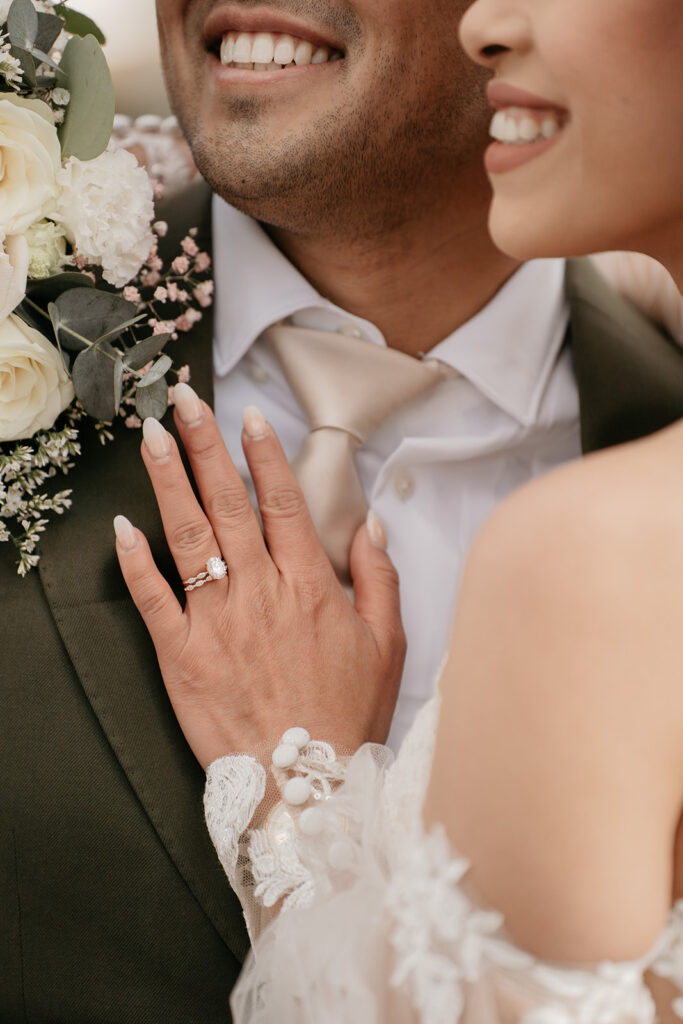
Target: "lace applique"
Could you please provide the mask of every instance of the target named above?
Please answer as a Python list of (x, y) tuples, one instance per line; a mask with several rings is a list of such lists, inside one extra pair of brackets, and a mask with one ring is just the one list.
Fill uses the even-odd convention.
[(265, 794), (266, 774), (262, 765), (253, 758), (245, 755), (222, 757), (208, 767), (204, 798), (205, 817), (208, 829), (222, 865), (230, 881), (234, 884), (238, 861), (240, 838), (247, 828)]
[(248, 852), (255, 887), (253, 896), (266, 907), (271, 909), (281, 898), (286, 897), (282, 909), (309, 906), (313, 899), (314, 887), (311, 875), (301, 862), (298, 850), (296, 826), (290, 814), (283, 805), (278, 805), (267, 827), (251, 831), (248, 843)]
[(653, 973), (672, 982), (681, 991), (681, 996), (673, 1001), (672, 1007), (677, 1016), (683, 1020), (683, 900), (678, 900), (671, 911), (667, 928), (664, 937), (663, 950), (654, 961), (651, 967)]

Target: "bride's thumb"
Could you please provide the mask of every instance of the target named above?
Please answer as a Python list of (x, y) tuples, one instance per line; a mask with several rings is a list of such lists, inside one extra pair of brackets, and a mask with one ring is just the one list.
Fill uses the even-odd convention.
[(372, 630), (378, 643), (391, 642), (398, 634), (402, 635), (400, 611), (398, 574), (387, 553), (387, 539), (383, 524), (371, 509), (365, 522), (356, 533), (350, 550), (350, 570), (353, 582), (356, 611)]

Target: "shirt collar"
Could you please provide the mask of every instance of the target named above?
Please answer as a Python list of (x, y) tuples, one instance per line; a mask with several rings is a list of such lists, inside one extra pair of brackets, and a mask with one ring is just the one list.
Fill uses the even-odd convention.
[[(445, 362), (473, 383), (491, 401), (526, 426), (534, 422), (565, 335), (569, 316), (564, 286), (565, 264), (563, 260), (534, 260), (519, 269), (480, 312), (431, 350), (427, 356)], [(230, 372), (269, 325), (296, 314), (299, 324), (334, 330), (339, 324), (352, 324), (366, 340), (383, 345), (387, 343), (375, 324), (351, 315), (322, 296), (278, 249), (257, 221), (239, 212), (215, 195), (213, 203), (213, 241), (216, 287), (214, 357), (214, 370), (220, 377)]]

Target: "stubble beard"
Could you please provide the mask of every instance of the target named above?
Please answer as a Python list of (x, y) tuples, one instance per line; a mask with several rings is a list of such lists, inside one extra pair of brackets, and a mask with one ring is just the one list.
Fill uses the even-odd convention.
[(255, 99), (233, 99), (226, 107), (226, 125), (211, 132), (202, 127), (198, 97), (174, 95), (173, 76), (168, 77), (171, 100), (189, 142), (199, 171), (216, 193), (238, 209), (271, 227), (303, 236), (372, 243), (398, 231), (443, 203), (449, 189), (455, 188), (461, 170), (480, 161), (490, 112), (484, 100), (479, 69), (466, 70), (448, 92), (434, 96), (417, 111), (408, 104), (396, 104), (402, 77), (413, 69), (396, 66), (383, 68), (374, 97), (365, 96), (287, 136), (274, 146), (262, 124), (260, 102)]

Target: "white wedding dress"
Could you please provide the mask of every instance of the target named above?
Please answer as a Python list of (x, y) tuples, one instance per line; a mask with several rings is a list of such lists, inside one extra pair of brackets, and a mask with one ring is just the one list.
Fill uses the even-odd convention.
[(235, 1024), (525, 1024), (655, 1024), (656, 1010), (643, 976), (649, 970), (670, 980), (681, 993), (672, 1006), (683, 1019), (683, 900), (673, 908), (667, 928), (649, 954), (636, 962), (599, 964), (570, 969), (536, 960), (507, 938), (502, 915), (478, 903), (468, 884), (468, 862), (451, 849), (442, 829), (425, 833), (420, 818), (435, 742), (438, 701), (424, 707), (396, 760), (385, 747), (365, 746), (350, 759), (338, 759), (327, 743), (309, 742), (303, 729), (284, 736), (274, 758), (283, 765), (266, 772), (258, 760), (244, 756), (221, 758), (208, 768), (205, 800), (207, 824), (224, 868), (241, 901), (254, 947), (231, 999)]

